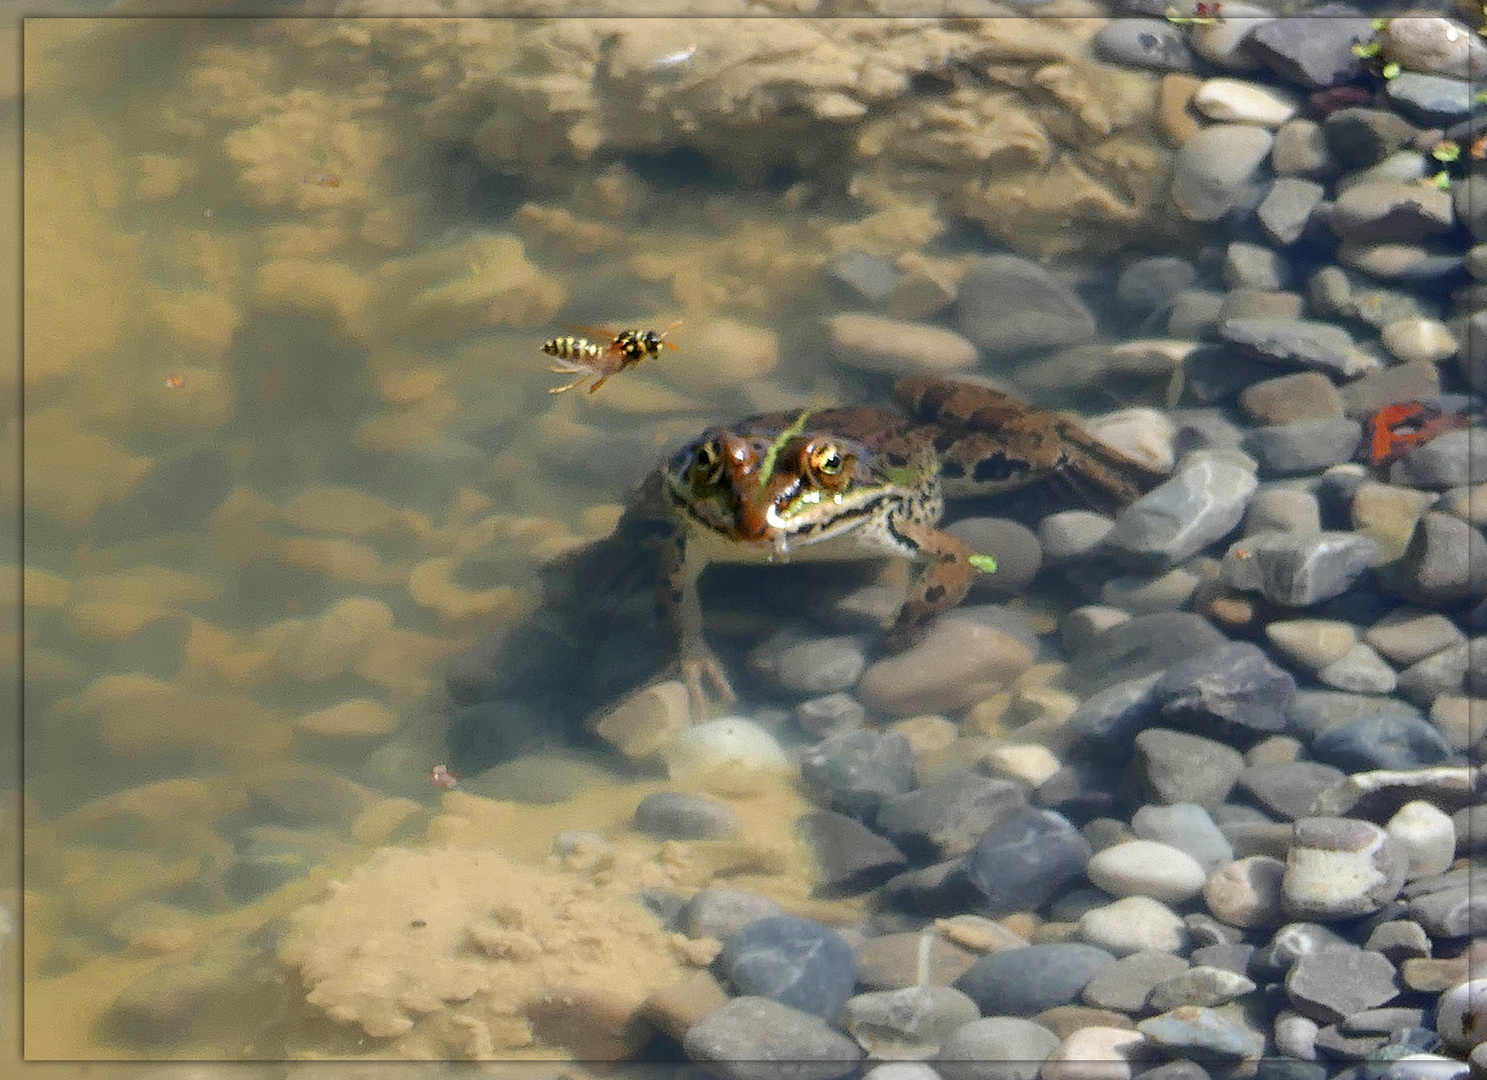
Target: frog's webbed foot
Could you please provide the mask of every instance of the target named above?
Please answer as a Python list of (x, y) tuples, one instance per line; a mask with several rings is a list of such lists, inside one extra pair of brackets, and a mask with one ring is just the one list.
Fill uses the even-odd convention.
[(708, 715), (708, 700), (703, 689), (704, 679), (709, 684), (716, 698), (723, 704), (730, 704), (736, 701), (737, 697), (721, 664), (711, 650), (705, 648), (700, 651), (692, 651), (682, 657), (679, 662), (680, 679), (687, 690), (693, 722), (698, 723), (705, 721)]
[(885, 642), (891, 650), (898, 651), (913, 643), (926, 623), (935, 615), (959, 604), (966, 594), (977, 571), (971, 563), (972, 551), (953, 535), (935, 530), (920, 522), (896, 521), (893, 527), (914, 542), (920, 553), (921, 560), (907, 596), (894, 622), (886, 632)]

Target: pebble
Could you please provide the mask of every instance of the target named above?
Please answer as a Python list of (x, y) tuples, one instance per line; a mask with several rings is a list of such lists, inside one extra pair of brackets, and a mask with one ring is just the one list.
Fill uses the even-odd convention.
[(1259, 424), (1284, 425), (1305, 421), (1323, 420), (1341, 417), (1343, 413), (1343, 401), (1332, 381), (1320, 372), (1305, 371), (1264, 379), (1245, 388), (1239, 395), (1237, 403), (1246, 416)]
[(868, 1054), (877, 1059), (923, 1059), (935, 1056), (946, 1039), (960, 1027), (981, 1017), (975, 1002), (950, 986), (927, 985), (859, 994), (847, 1000), (841, 1020), (842, 1025)]
[(1268, 247), (1241, 241), (1233, 241), (1227, 245), (1221, 270), (1223, 280), (1232, 292), (1239, 291), (1259, 296), (1278, 293), (1289, 285), (1290, 272), (1288, 264), (1279, 253)]
[(1465, 680), (1469, 664), (1469, 649), (1465, 642), (1446, 648), (1412, 665), (1399, 675), (1400, 687), (1404, 695), (1427, 706), (1442, 695), (1461, 694), (1465, 688)]
[(1012, 781), (985, 777), (969, 772), (954, 772), (906, 793), (889, 796), (882, 801), (876, 813), (875, 828), (917, 862), (933, 862), (957, 857), (971, 850), (992, 826), (1004, 820), (1026, 803), (1022, 786)]
[(781, 1063), (789, 1063), (790, 1074), (798, 1080), (835, 1080), (855, 1071), (863, 1053), (852, 1040), (815, 1016), (763, 997), (741, 996), (728, 1001), (688, 1029), (681, 1046), (690, 1060), (707, 1063), (709, 1070), (725, 1080), (775, 1080), (780, 1075)]
[(1011, 1016), (989, 1016), (966, 1023), (945, 1040), (935, 1061), (935, 1069), (949, 1080), (1037, 1080), (1040, 1064), (1059, 1046), (1060, 1038), (1050, 1030), (1032, 1021)]
[(1364, 948), (1379, 952), (1398, 967), (1407, 959), (1429, 957), (1433, 946), (1423, 927), (1409, 919), (1397, 919), (1377, 925), (1364, 943)]
[(1081, 999), (1086, 1005), (1132, 1014), (1142, 1012), (1153, 986), (1188, 970), (1189, 963), (1169, 950), (1136, 952), (1124, 956), (1097, 972), (1081, 993)]
[(1119, 900), (1084, 912), (1077, 920), (1079, 937), (1087, 943), (1104, 949), (1117, 956), (1156, 951), (1176, 954), (1184, 949), (1189, 940), (1183, 919), (1164, 903), (1145, 895), (1128, 895)]
[(1153, 1011), (1164, 1012), (1183, 1006), (1195, 1006), (1212, 1007), (1228, 1003), (1256, 989), (1256, 983), (1242, 974), (1215, 967), (1199, 965), (1154, 986), (1145, 1008)]
[(1473, 33), (1458, 20), (1443, 15), (1429, 14), (1422, 11), (1405, 18), (1386, 19), (1379, 36), (1383, 55), (1408, 71), (1450, 75), (1461, 78), (1471, 78), (1487, 57), (1487, 51)]
[(857, 973), (856, 958), (850, 946), (839, 935), (814, 922), (781, 914), (751, 922), (727, 939), (717, 959), (717, 966), (740, 995), (757, 995), (823, 1019), (830, 1023), (837, 1021), (855, 985)]
[(1219, 77), (1206, 80), (1194, 95), (1191, 105), (1205, 116), (1217, 122), (1254, 124), (1264, 128), (1276, 129), (1292, 118), (1298, 110), (1299, 104), (1294, 95), (1284, 90), (1236, 79)]
[(914, 761), (910, 744), (902, 735), (861, 729), (830, 736), (805, 751), (801, 760), (801, 775), (807, 791), (818, 804), (869, 821), (885, 799), (912, 790), (914, 786)]
[(1451, 757), (1451, 749), (1437, 730), (1417, 715), (1382, 711), (1331, 727), (1312, 741), (1311, 751), (1315, 758), (1347, 772), (1363, 772), (1379, 769), (1409, 770), (1442, 763)]
[(1220, 565), (1220, 581), (1234, 588), (1259, 593), (1272, 602), (1289, 607), (1307, 607), (1343, 594), (1372, 565), (1381, 548), (1372, 538), (1351, 532), (1329, 531), (1307, 534), (1278, 532), (1254, 533), (1231, 545)]
[(984, 517), (967, 517), (953, 522), (945, 530), (975, 551), (993, 555), (997, 564), (995, 573), (978, 575), (972, 586), (973, 594), (989, 592), (1015, 594), (1024, 589), (1041, 568), (1043, 555), (1037, 534), (1022, 523), (1006, 518)]
[(1184, 1006), (1140, 1021), (1136, 1030), (1170, 1053), (1191, 1054), (1202, 1059), (1215, 1058), (1235, 1060), (1256, 1057), (1260, 1054), (1264, 1041), (1261, 1033), (1223, 1012), (1199, 1006)]
[(1171, 665), (1152, 689), (1161, 716), (1169, 722), (1211, 730), (1228, 730), (1234, 727), (1263, 732), (1280, 732), (1286, 727), (1286, 710), (1296, 689), (1293, 677), (1274, 663), (1262, 650), (1250, 642), (1231, 642)]
[(1392, 846), (1406, 861), (1405, 880), (1445, 873), (1453, 861), (1457, 840), (1455, 827), (1451, 817), (1432, 804), (1422, 800), (1413, 800), (1399, 809), (1384, 825)]
[(1450, 230), (1455, 224), (1451, 198), (1448, 192), (1416, 183), (1401, 183), (1379, 181), (1357, 184), (1342, 192), (1334, 202), (1329, 222), (1337, 237), (1354, 243), (1413, 242)]
[(1457, 339), (1445, 324), (1433, 319), (1414, 317), (1406, 317), (1389, 322), (1381, 329), (1381, 340), (1386, 349), (1397, 359), (1405, 363), (1437, 363), (1456, 354), (1459, 348)]
[(1416, 131), (1409, 122), (1387, 110), (1365, 107), (1349, 107), (1330, 112), (1323, 122), (1323, 132), (1330, 150), (1342, 163), (1355, 167), (1366, 167), (1378, 164), (1412, 140)]
[(705, 774), (722, 767), (728, 767), (776, 772), (789, 771), (792, 763), (779, 744), (767, 730), (751, 721), (740, 717), (723, 717), (686, 729), (660, 750), (671, 779), (680, 779)]
[(1189, 260), (1175, 256), (1151, 256), (1130, 262), (1121, 271), (1116, 282), (1115, 295), (1116, 302), (1134, 316), (1145, 317), (1167, 312), (1178, 294), (1193, 284), (1197, 276), (1197, 270)]
[(1165, 843), (1179, 849), (1192, 858), (1207, 872), (1233, 859), (1232, 846), (1204, 807), (1194, 802), (1180, 802), (1170, 805), (1143, 804), (1131, 817), (1131, 830), (1137, 838)]
[(1476, 889), (1466, 885), (1445, 889), (1411, 899), (1408, 914), (1434, 937), (1460, 937), (1487, 932), (1487, 892), (1479, 882)]
[(1312, 619), (1272, 621), (1265, 628), (1265, 635), (1271, 645), (1307, 669), (1315, 671), (1343, 657), (1358, 641), (1357, 630), (1351, 624), (1336, 620)]
[(777, 689), (789, 694), (816, 696), (849, 690), (857, 684), (867, 665), (865, 650), (858, 640), (850, 636), (806, 637), (787, 629), (773, 635), (750, 652), (747, 661), (749, 669)]
[(851, 817), (830, 810), (819, 810), (803, 815), (796, 823), (797, 830), (813, 854), (819, 875), (818, 889), (822, 895), (835, 897), (856, 895), (874, 888), (906, 868), (907, 860), (893, 844)]
[(593, 727), (594, 732), (628, 759), (637, 760), (652, 757), (691, 725), (690, 707), (686, 687), (680, 681), (670, 680), (637, 690), (600, 717)]
[(1487, 433), (1471, 429), (1465, 429), (1445, 433), (1413, 450), (1391, 467), (1390, 482), (1436, 490), (1471, 484), (1487, 472)]
[(726, 839), (736, 834), (742, 825), (731, 806), (714, 799), (698, 795), (664, 791), (645, 796), (635, 810), (633, 826), (638, 832), (661, 839), (688, 840), (715, 840)]
[(922, 931), (884, 934), (861, 942), (856, 949), (859, 968), (859, 984), (872, 990), (898, 990), (922, 984), (948, 986), (956, 981), (977, 959), (979, 952), (962, 947), (936, 934), (927, 934), (928, 948), (925, 948), (926, 934)]
[[(1201, 736), (1159, 727), (1149, 727), (1134, 737), (1135, 762), (1140, 769), (1145, 788), (1163, 803), (1195, 803), (1201, 806), (1217, 806), (1225, 800), (1245, 765), (1240, 752), (1220, 742)], [(1153, 687), (1153, 694), (1161, 683), (1160, 679)]]
[(1329, 944), (1311, 953), (1298, 957), (1285, 973), (1284, 986), (1287, 997), (1298, 1012), (1320, 1023), (1335, 1023), (1354, 1013), (1382, 1005), (1396, 997), (1398, 992), (1393, 965), (1382, 955), (1345, 944)]
[(1315, 473), (1327, 467), (1352, 460), (1362, 440), (1362, 429), (1358, 422), (1340, 416), (1331, 418), (1260, 427), (1247, 434), (1242, 445), (1244, 450), (1256, 459), (1263, 474), (1273, 477)]
[(861, 728), (866, 720), (866, 711), (864, 706), (854, 698), (842, 691), (802, 701), (795, 707), (794, 714), (802, 730), (809, 736), (819, 740), (833, 734), (837, 734)]
[(1406, 861), (1394, 848), (1384, 830), (1368, 822), (1339, 817), (1307, 817), (1295, 821), (1292, 845), (1287, 853), (1282, 895), (1286, 912), (1293, 918), (1324, 920), (1344, 919), (1372, 913), (1397, 896), (1404, 881)]
[(1288, 484), (1268, 484), (1260, 488), (1250, 503), (1245, 517), (1244, 530), (1246, 535), (1269, 531), (1278, 531), (1300, 533), (1320, 532), (1320, 505), (1315, 495), (1308, 490)]
[(1249, 855), (1221, 867), (1210, 875), (1204, 887), (1204, 900), (1210, 912), (1223, 923), (1238, 927), (1265, 927), (1277, 925), (1281, 920), (1281, 895), (1285, 864), (1279, 859), (1265, 855)]
[(1163, 19), (1137, 18), (1109, 20), (1091, 39), (1090, 44), (1095, 56), (1107, 62), (1156, 71), (1190, 71), (1194, 65), (1186, 37), (1181, 29)]
[(1229, 318), (1219, 323), (1217, 330), (1220, 338), (1242, 347), (1255, 356), (1270, 363), (1292, 368), (1318, 371), (1345, 379), (1354, 378), (1380, 366), (1377, 360), (1358, 349), (1349, 333), (1336, 325), (1317, 321), (1268, 318)]
[(1060, 562), (1078, 558), (1090, 554), (1102, 542), (1115, 522), (1105, 515), (1085, 510), (1066, 510), (1047, 515), (1039, 522), (1036, 535), (1043, 555), (1049, 562)]
[[(1481, 740), (1484, 732), (1484, 698), (1442, 693), (1432, 701), (1428, 720), (1441, 734), (1451, 748), (1457, 751), (1466, 751)], [(1487, 822), (1484, 822), (1483, 834), (1487, 836)]]
[(970, 267), (962, 280), (956, 307), (957, 326), (962, 334), (991, 355), (1005, 355), (1029, 349), (1078, 344), (1092, 339), (1097, 331), (1094, 319), (1078, 296), (1045, 268), (1030, 260), (1006, 253), (985, 256)]
[(827, 277), (846, 288), (850, 293), (874, 306), (883, 305), (903, 276), (889, 260), (857, 250), (847, 252), (828, 261), (823, 270)]
[(1319, 795), (1345, 778), (1345, 772), (1319, 762), (1299, 760), (1247, 766), (1238, 778), (1238, 786), (1263, 808), (1282, 820), (1293, 820), (1306, 816)]
[(1436, 1007), (1436, 1028), (1447, 1046), (1455, 1051), (1469, 1053), (1487, 1041), (1487, 979), (1478, 978), (1468, 981), (1447, 990), (1439, 996)]
[(1116, 961), (1115, 957), (1105, 950), (1076, 942), (1027, 946), (1027, 948), (983, 956), (958, 980), (956, 986), (971, 997), (986, 1016), (1030, 1017), (1047, 1009), (1076, 1002), (1084, 988), (1099, 970)]
[(1331, 176), (1340, 170), (1341, 166), (1328, 146), (1320, 124), (1312, 120), (1298, 119), (1287, 123), (1276, 132), (1271, 155), (1272, 167), (1278, 176), (1321, 178)]
[(681, 914), (678, 924), (690, 938), (711, 938), (721, 941), (726, 941), (745, 926), (753, 922), (782, 914), (782, 910), (777, 902), (759, 895), (731, 888), (711, 887), (700, 890), (688, 901)]
[(1253, 472), (1226, 461), (1205, 457), (1182, 467), (1174, 476), (1123, 510), (1105, 538), (1104, 549), (1139, 566), (1170, 565), (1184, 560), (1232, 531), (1242, 520), (1246, 505), (1258, 486)]
[(935, 621), (921, 639), (907, 650), (872, 663), (858, 683), (857, 694), (870, 711), (894, 717), (956, 711), (1003, 689), (1033, 664), (1033, 655), (1025, 644), (1002, 629), (978, 623), (960, 614)]
[(1132, 840), (1094, 853), (1086, 867), (1086, 873), (1092, 883), (1110, 894), (1122, 897), (1139, 896), (1165, 902), (1179, 903), (1200, 894), (1206, 879), (1203, 867), (1179, 849), (1149, 840)]
[(1216, 222), (1236, 207), (1258, 202), (1260, 173), (1275, 137), (1263, 128), (1247, 124), (1216, 124), (1201, 130), (1182, 144), (1177, 153), (1173, 176), (1172, 199), (1179, 210), (1189, 221)]
[(860, 312), (844, 312), (827, 319), (827, 329), (835, 357), (846, 365), (862, 370), (898, 375), (910, 373), (941, 374), (969, 369), (979, 361), (976, 346), (964, 336), (944, 327), (903, 321)]
[(983, 898), (987, 913), (993, 917), (1040, 908), (1081, 876), (1093, 850), (1087, 840), (1066, 818), (1054, 811), (1021, 807), (988, 829), (964, 859), (964, 872)]
[(1371, 646), (1359, 642), (1335, 661), (1319, 669), (1316, 673), (1318, 680), (1326, 685), (1340, 690), (1364, 693), (1385, 694), (1393, 692), (1398, 682), (1396, 673)]
[[(1295, 242), (1304, 232), (1325, 195), (1323, 186), (1313, 181), (1294, 176), (1282, 176), (1276, 178), (1256, 209), (1256, 216), (1267, 236), (1278, 245), (1285, 246)], [(1278, 138), (1272, 153), (1273, 159), (1281, 145)]]

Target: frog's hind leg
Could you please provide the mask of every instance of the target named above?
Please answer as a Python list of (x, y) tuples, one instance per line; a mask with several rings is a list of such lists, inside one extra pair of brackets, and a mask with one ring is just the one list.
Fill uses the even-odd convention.
[(1067, 421), (1060, 424), (1060, 436), (1063, 444), (1060, 462), (1053, 475), (1090, 506), (1104, 510), (1117, 510), (1137, 500), (1167, 478), (1166, 473), (1136, 460), (1090, 434), (1079, 425)]

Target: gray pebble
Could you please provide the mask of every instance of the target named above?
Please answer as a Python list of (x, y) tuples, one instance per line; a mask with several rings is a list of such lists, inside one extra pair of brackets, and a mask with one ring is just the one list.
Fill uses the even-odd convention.
[(762, 997), (743, 996), (730, 1000), (690, 1027), (682, 1041), (683, 1049), (691, 1060), (707, 1063), (709, 1069), (724, 1080), (779, 1080), (782, 1067), (787, 1067), (792, 1080), (836, 1080), (854, 1071), (863, 1054), (855, 1043), (819, 1018)]
[(1135, 1014), (1141, 1012), (1153, 987), (1188, 970), (1188, 962), (1168, 951), (1144, 951), (1127, 955), (1100, 970), (1082, 990), (1081, 999), (1086, 1006)]
[(1286, 425), (1298, 422), (1322, 420), (1341, 417), (1343, 413), (1343, 401), (1331, 379), (1319, 372), (1307, 371), (1273, 377), (1251, 384), (1240, 393), (1237, 402), (1241, 410), (1251, 419), (1261, 424)]
[(1410, 900), (1409, 915), (1434, 937), (1462, 937), (1487, 933), (1487, 889), (1465, 885), (1454, 888), (1443, 889)]
[(634, 827), (638, 832), (661, 839), (690, 840), (709, 840), (725, 839), (737, 833), (741, 824), (736, 812), (726, 804), (705, 796), (663, 791), (647, 795), (637, 807), (634, 816)]
[(1262, 360), (1287, 367), (1316, 370), (1346, 378), (1353, 378), (1379, 366), (1379, 362), (1360, 351), (1347, 331), (1333, 324), (1314, 321), (1254, 318), (1225, 319), (1217, 328), (1220, 337), (1246, 349)]
[(1233, 858), (1232, 846), (1204, 807), (1196, 802), (1179, 802), (1171, 805), (1146, 804), (1137, 809), (1131, 819), (1131, 829), (1136, 837), (1160, 842), (1180, 849), (1208, 872)]
[(1248, 642), (1232, 642), (1174, 664), (1162, 675), (1153, 692), (1162, 719), (1183, 725), (1227, 732), (1233, 727), (1262, 732), (1278, 732), (1286, 727), (1286, 709), (1296, 689), (1293, 677), (1273, 662), (1258, 646)]
[(814, 696), (850, 690), (861, 678), (867, 663), (864, 647), (856, 638), (845, 636), (804, 638), (788, 630), (776, 634), (754, 649), (748, 657), (748, 666), (752, 672), (766, 679), (778, 689), (790, 694)]
[(1134, 315), (1140, 317), (1155, 315), (1168, 310), (1179, 293), (1193, 284), (1196, 278), (1196, 270), (1188, 260), (1173, 256), (1153, 256), (1135, 261), (1122, 270), (1116, 284), (1115, 296), (1117, 303)]
[(1090, 44), (1095, 55), (1103, 61), (1158, 71), (1187, 71), (1192, 69), (1193, 61), (1186, 38), (1180, 28), (1162, 19), (1124, 18), (1108, 21), (1093, 37)]
[(1135, 736), (1136, 760), (1144, 778), (1145, 787), (1166, 804), (1193, 803), (1201, 807), (1218, 805), (1224, 801), (1244, 767), (1242, 755), (1231, 747), (1205, 737), (1153, 726)]
[(1179, 148), (1174, 169), (1172, 197), (1180, 212), (1191, 221), (1215, 222), (1237, 207), (1258, 202), (1260, 172), (1274, 140), (1271, 133), (1260, 127), (1237, 124), (1215, 124), (1201, 130)]
[(1286, 289), (1289, 284), (1290, 272), (1285, 260), (1280, 254), (1267, 247), (1242, 241), (1233, 241), (1228, 244), (1222, 266), (1223, 281), (1231, 288), (1271, 292)]
[(1299, 533), (1315, 533), (1320, 531), (1320, 506), (1315, 494), (1303, 488), (1282, 484), (1269, 484), (1261, 487), (1249, 504), (1244, 524), (1246, 536), (1259, 532), (1276, 531)]
[(1114, 522), (1109, 517), (1090, 511), (1077, 509), (1057, 512), (1042, 518), (1038, 526), (1037, 537), (1043, 553), (1049, 561), (1055, 562), (1078, 558), (1090, 553), (1104, 540)]
[(1426, 74), (1416, 71), (1401, 71), (1396, 77), (1385, 82), (1384, 93), (1389, 102), (1413, 122), (1426, 127), (1447, 126), (1467, 116), (1473, 107), (1474, 86), (1469, 80)]
[(1288, 80), (1310, 88), (1327, 87), (1350, 81), (1362, 73), (1362, 60), (1352, 52), (1353, 46), (1369, 41), (1374, 33), (1368, 19), (1341, 5), (1327, 4), (1309, 10), (1308, 17), (1290, 17), (1272, 20), (1258, 25), (1248, 37), (1251, 53)]
[[(1301, 236), (1326, 192), (1322, 185), (1299, 177), (1282, 175), (1275, 180), (1256, 210), (1257, 219), (1271, 240), (1282, 246), (1289, 245)], [(1276, 156), (1277, 150), (1273, 148), (1272, 155)]]
[(1330, 225), (1339, 238), (1356, 243), (1413, 242), (1448, 231), (1455, 225), (1450, 194), (1445, 191), (1415, 183), (1374, 182), (1351, 186), (1337, 198), (1329, 218)]
[(1446, 514), (1431, 512), (1422, 516), (1404, 555), (1384, 580), (1389, 587), (1409, 599), (1426, 606), (1436, 606), (1480, 594), (1487, 585), (1487, 542), (1479, 531), (1460, 519)]
[(953, 858), (971, 850), (986, 832), (1025, 804), (1022, 786), (1010, 780), (996, 779), (967, 772), (955, 772), (924, 785), (915, 790), (886, 798), (876, 812), (875, 827), (917, 862), (930, 862)]
[(1070, 289), (1036, 262), (1009, 254), (984, 256), (963, 277), (956, 307), (959, 330), (980, 348), (995, 355), (1019, 352), (1031, 348), (1077, 344), (1091, 339), (1096, 333), (1095, 321), (1081, 300)]
[(977, 960), (955, 985), (977, 1002), (985, 1016), (1032, 1016), (1054, 1007), (1074, 1002), (1097, 972), (1116, 960), (1109, 952), (1089, 945), (1073, 943), (1033, 945), (1026, 948), (987, 955)]
[(928, 949), (926, 949), (923, 931), (892, 933), (865, 940), (856, 947), (859, 984), (872, 990), (897, 990), (919, 985), (927, 971), (928, 985), (949, 986), (969, 969), (979, 955), (936, 934), (930, 934)]
[(819, 810), (804, 814), (796, 823), (796, 828), (813, 854), (820, 877), (820, 888), (823, 894), (831, 897), (856, 895), (874, 888), (905, 868), (907, 863), (902, 853), (890, 842), (855, 819), (833, 811)]
[(1169, 565), (1187, 558), (1231, 531), (1239, 524), (1248, 501), (1258, 485), (1253, 474), (1239, 466), (1210, 458), (1201, 458), (1179, 469), (1176, 475), (1122, 511), (1105, 539), (1105, 549), (1128, 559), (1149, 564), (1155, 560)]
[(1290, 607), (1306, 607), (1342, 594), (1371, 566), (1379, 551), (1379, 545), (1370, 538), (1351, 532), (1324, 532), (1309, 534), (1272, 532), (1249, 535), (1231, 546), (1221, 565), (1220, 578), (1226, 585), (1246, 591), (1256, 591), (1273, 602)]
[(842, 691), (802, 701), (795, 707), (795, 716), (803, 731), (812, 738), (821, 739), (831, 735), (861, 728), (866, 718), (865, 708), (854, 698)]
[(779, 904), (765, 897), (736, 889), (712, 887), (701, 890), (692, 897), (682, 912), (681, 925), (685, 933), (692, 938), (710, 937), (720, 941), (725, 941), (744, 926), (760, 919), (782, 914)]
[(1437, 490), (1474, 483), (1487, 474), (1487, 433), (1469, 428), (1445, 433), (1416, 448), (1392, 466), (1389, 480), (1394, 483)]
[(1407, 865), (1382, 828), (1365, 821), (1336, 817), (1307, 817), (1296, 821), (1282, 886), (1283, 900), (1287, 913), (1295, 918), (1328, 921), (1370, 914), (1395, 897), (1403, 884)]
[(929, 985), (860, 994), (848, 999), (840, 1023), (863, 1049), (876, 1058), (920, 1059), (932, 1057), (940, 1051), (942, 1043), (956, 1030), (981, 1016), (974, 1001), (953, 987)]
[(1328, 146), (1320, 123), (1307, 119), (1293, 119), (1277, 130), (1271, 153), (1272, 167), (1280, 177), (1326, 178), (1338, 171), (1340, 165)]
[(945, 1040), (935, 1061), (935, 1068), (949, 1080), (1036, 1080), (1042, 1062), (1059, 1046), (1060, 1038), (1048, 1029), (1029, 1020), (1008, 1016), (990, 1016), (970, 1022), (958, 1029)]
[(1396, 688), (1398, 681), (1396, 673), (1371, 646), (1361, 642), (1354, 645), (1342, 656), (1316, 671), (1317, 680), (1328, 686), (1345, 691), (1378, 694), (1392, 693)]
[(1282, 819), (1291, 820), (1306, 816), (1318, 795), (1344, 778), (1346, 774), (1331, 766), (1312, 761), (1292, 761), (1248, 766), (1238, 776), (1237, 785), (1269, 812)]
[(1154, 1011), (1163, 1012), (1184, 1006), (1212, 1007), (1228, 1003), (1256, 989), (1256, 984), (1245, 976), (1225, 969), (1200, 965), (1163, 981), (1153, 988), (1146, 1007)]
[(1332, 153), (1345, 164), (1354, 167), (1367, 167), (1381, 162), (1412, 140), (1416, 130), (1408, 121), (1388, 110), (1364, 107), (1348, 107), (1331, 112), (1323, 122), (1323, 134)]
[(1340, 416), (1331, 418), (1262, 427), (1254, 430), (1244, 439), (1243, 448), (1258, 461), (1262, 473), (1270, 476), (1284, 476), (1315, 473), (1324, 468), (1352, 460), (1362, 440), (1362, 428), (1358, 422)]
[(1382, 955), (1346, 945), (1330, 945), (1297, 959), (1287, 971), (1284, 983), (1287, 996), (1296, 1010), (1320, 1023), (1334, 1023), (1353, 1013), (1382, 1005), (1398, 995), (1395, 968)]
[(1259, 1056), (1264, 1042), (1262, 1034), (1236, 1018), (1218, 1010), (1196, 1006), (1187, 1006), (1140, 1021), (1136, 1030), (1170, 1053), (1189, 1054), (1202, 1058), (1217, 1058), (1235, 1060)]

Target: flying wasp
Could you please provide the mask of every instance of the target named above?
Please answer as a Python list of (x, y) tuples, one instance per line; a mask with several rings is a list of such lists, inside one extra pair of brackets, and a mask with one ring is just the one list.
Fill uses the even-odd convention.
[(682, 321), (677, 319), (665, 331), (624, 329), (618, 332), (586, 327), (576, 328), (597, 335), (611, 336), (607, 345), (600, 345), (586, 337), (567, 336), (550, 339), (541, 346), (543, 352), (557, 359), (557, 363), (549, 367), (550, 371), (562, 374), (576, 374), (577, 378), (563, 386), (550, 388), (548, 393), (560, 393), (576, 387), (592, 376), (598, 376), (589, 387), (589, 393), (594, 393), (612, 376), (638, 363), (645, 358), (659, 356), (664, 347), (675, 350), (679, 347), (665, 339)]

